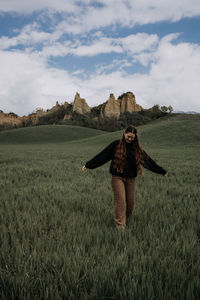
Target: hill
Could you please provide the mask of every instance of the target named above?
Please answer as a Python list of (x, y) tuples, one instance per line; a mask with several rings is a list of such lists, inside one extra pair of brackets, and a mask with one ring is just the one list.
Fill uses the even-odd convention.
[[(165, 120), (155, 121), (151, 123), (137, 127), (138, 133), (142, 146), (147, 147), (153, 148), (155, 147), (171, 149), (174, 147), (190, 147), (200, 145), (200, 130), (199, 132), (200, 117), (190, 115), (192, 116), (187, 116), (186, 118), (178, 116), (172, 118), (168, 118)], [(91, 137), (86, 140), (79, 141), (82, 147), (85, 143), (90, 146), (95, 145), (99, 148), (102, 148), (102, 145), (106, 145), (111, 141), (115, 139), (119, 139), (121, 137), (123, 130), (108, 133), (107, 132), (99, 136), (95, 136)]]
[[(89, 145), (100, 146), (108, 144), (112, 140), (120, 138), (123, 131), (107, 132), (99, 130), (77, 126), (71, 125), (40, 125), (42, 126), (37, 126), (8, 130), (0, 132), (0, 144), (36, 144), (55, 143), (72, 142), (84, 146), (84, 144)], [(160, 121), (155, 121), (151, 123), (137, 127), (140, 140), (142, 145), (154, 147), (168, 147), (181, 146), (185, 147), (200, 144), (200, 133), (199, 128), (200, 116), (195, 115), (187, 116), (180, 115)]]
[(200, 145), (200, 132), (199, 128), (200, 122), (200, 115), (190, 115), (186, 116), (182, 115), (178, 115), (161, 121), (156, 121), (144, 126), (139, 127), (139, 132), (141, 137), (141, 141), (148, 145), (154, 146), (154, 144), (160, 147), (170, 147), (179, 146), (186, 147), (196, 145)]
[(88, 138), (94, 136), (100, 135), (104, 133), (103, 131), (93, 129), (76, 126), (64, 125), (40, 125), (42, 126), (37, 126), (8, 130), (0, 132), (0, 144), (38, 144), (53, 143), (68, 142), (74, 140), (78, 140), (84, 138)]

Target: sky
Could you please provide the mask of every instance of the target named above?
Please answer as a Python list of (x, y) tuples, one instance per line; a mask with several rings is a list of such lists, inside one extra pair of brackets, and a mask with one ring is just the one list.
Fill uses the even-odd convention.
[(156, 104), (163, 106), (172, 106), (175, 111), (200, 111), (200, 0), (55, 0), (0, 0), (0, 109), (6, 113), (13, 112), (21, 116), (29, 114), (39, 108), (48, 109), (55, 105), (57, 100), (60, 104), (66, 102), (72, 103), (77, 92), (85, 99), (90, 107), (96, 106), (108, 100), (110, 93), (114, 93), (116, 99), (123, 93), (130, 91), (134, 93), (137, 103), (144, 108), (149, 108)]

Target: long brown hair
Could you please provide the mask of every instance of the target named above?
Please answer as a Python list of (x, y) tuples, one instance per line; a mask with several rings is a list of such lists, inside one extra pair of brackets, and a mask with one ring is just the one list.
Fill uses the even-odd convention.
[(116, 149), (115, 155), (113, 161), (113, 167), (118, 173), (122, 173), (123, 172), (126, 155), (126, 148), (125, 133), (130, 133), (128, 132), (135, 134), (135, 138), (134, 139), (131, 143), (133, 152), (135, 155), (137, 170), (140, 175), (143, 175), (141, 166), (142, 158), (142, 148), (139, 142), (139, 139), (137, 134), (137, 130), (133, 125), (129, 125), (125, 130)]

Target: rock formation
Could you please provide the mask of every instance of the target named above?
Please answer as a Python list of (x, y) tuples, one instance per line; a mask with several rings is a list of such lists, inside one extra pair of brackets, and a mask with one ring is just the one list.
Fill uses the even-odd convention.
[(130, 112), (130, 113), (143, 110), (142, 109), (142, 107), (140, 105), (136, 104), (136, 102), (134, 94), (132, 92), (129, 92), (125, 93), (116, 100), (113, 94), (110, 94), (110, 96), (107, 102), (102, 106), (101, 111), (101, 118), (111, 118), (113, 117), (118, 119), (121, 113)]
[(132, 92), (128, 92), (121, 95), (116, 101), (114, 94), (110, 94), (109, 99), (104, 103), (90, 109), (85, 99), (81, 98), (80, 97), (79, 93), (76, 93), (73, 103), (71, 105), (67, 102), (61, 104), (57, 101), (55, 106), (45, 111), (41, 108), (36, 109), (36, 112), (28, 115), (28, 116), (19, 117), (13, 113), (5, 114), (0, 109), (0, 129), (4, 129), (16, 127), (23, 127), (36, 125), (58, 123), (61, 121), (75, 120), (77, 122), (81, 121), (77, 117), (73, 115), (73, 112), (83, 115), (87, 113), (90, 119), (97, 123), (99, 119), (102, 124), (107, 119), (113, 119), (111, 118), (119, 119), (120, 115), (127, 112), (131, 113), (134, 112), (141, 111), (142, 107), (136, 103), (135, 97)]
[(120, 111), (121, 113), (128, 112), (132, 113), (130, 112), (141, 111), (142, 109), (142, 107), (140, 105), (136, 104), (135, 95), (131, 92), (127, 92), (118, 98), (118, 99), (120, 102)]
[(116, 101), (115, 98), (114, 94), (110, 94), (110, 96), (108, 100), (105, 104), (106, 105), (102, 106), (101, 113), (101, 118), (110, 118), (114, 117), (119, 118), (120, 114), (120, 103), (117, 99)]
[(79, 93), (76, 93), (73, 104), (73, 111), (78, 113), (81, 114), (89, 113), (90, 112), (90, 108), (86, 102), (86, 100), (82, 98), (81, 99)]
[(56, 101), (56, 105), (51, 108), (48, 112), (51, 112), (59, 110), (61, 106), (58, 101)]
[(72, 116), (69, 114), (65, 114), (63, 120), (63, 121), (72, 119)]
[(24, 127), (32, 125), (34, 126), (38, 124), (39, 120), (40, 117), (46, 113), (41, 114), (41, 112), (38, 113), (34, 113), (27, 116), (24, 116), (20, 118), (22, 122), (23, 126), (26, 126)]
[(65, 110), (68, 106), (70, 104), (66, 101), (63, 106), (64, 106)]
[(0, 126), (4, 128), (20, 127), (22, 125), (22, 121), (21, 118), (14, 114), (15, 113), (10, 113), (6, 114), (1, 111), (0, 112)]

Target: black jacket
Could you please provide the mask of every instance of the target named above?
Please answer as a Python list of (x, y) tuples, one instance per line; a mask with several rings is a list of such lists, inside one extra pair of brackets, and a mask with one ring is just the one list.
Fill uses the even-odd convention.
[[(118, 173), (114, 170), (113, 165), (113, 159), (115, 154), (116, 148), (119, 142), (119, 140), (115, 140), (103, 150), (85, 164), (86, 168), (90, 169), (94, 169), (102, 165), (111, 160), (110, 171), (111, 175), (116, 175), (124, 177), (136, 177), (137, 175), (137, 170), (135, 156), (131, 148), (131, 145), (127, 143), (126, 146), (127, 147), (125, 163), (123, 173)], [(162, 168), (159, 166), (149, 157), (147, 153), (143, 150), (143, 161), (145, 161), (141, 164), (147, 169), (153, 172), (164, 175), (168, 172)]]

